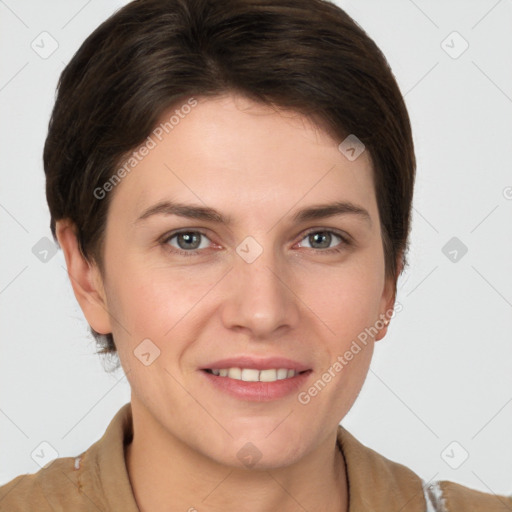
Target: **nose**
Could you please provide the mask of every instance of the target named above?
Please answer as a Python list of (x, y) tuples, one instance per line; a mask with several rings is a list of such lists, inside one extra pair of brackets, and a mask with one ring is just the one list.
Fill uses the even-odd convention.
[(248, 336), (252, 338), (267, 339), (280, 330), (292, 329), (296, 327), (300, 318), (299, 309), (300, 300), (294, 290), (293, 277), (283, 258), (279, 258), (273, 251), (268, 249), (263, 251), (254, 261), (250, 262), (237, 254), (234, 260), (234, 265), (223, 285), (223, 300), (221, 316), (226, 328), (241, 331), (247, 331)]

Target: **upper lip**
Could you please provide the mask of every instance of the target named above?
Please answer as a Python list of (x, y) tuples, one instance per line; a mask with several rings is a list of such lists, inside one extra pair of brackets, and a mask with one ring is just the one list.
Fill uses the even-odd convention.
[(284, 357), (256, 358), (252, 356), (239, 356), (222, 359), (212, 362), (201, 368), (202, 370), (211, 369), (223, 369), (236, 367), (241, 368), (265, 370), (266, 369), (278, 369), (283, 368), (295, 370), (297, 373), (311, 369), (308, 365)]

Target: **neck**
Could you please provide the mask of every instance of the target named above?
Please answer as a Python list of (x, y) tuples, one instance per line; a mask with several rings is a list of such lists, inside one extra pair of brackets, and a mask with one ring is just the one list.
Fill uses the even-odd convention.
[(162, 429), (154, 424), (143, 421), (133, 415), (133, 440), (125, 449), (126, 465), (136, 502), (141, 512), (173, 512), (194, 511), (224, 512), (234, 510), (242, 512), (262, 512), (270, 510), (279, 510), (283, 512), (294, 512), (298, 510), (321, 510), (327, 512), (348, 512), (348, 488), (344, 457), (336, 442), (336, 431), (304, 458), (290, 466), (268, 470), (251, 470), (229, 467), (218, 463), (189, 447), (167, 431), (162, 436)]

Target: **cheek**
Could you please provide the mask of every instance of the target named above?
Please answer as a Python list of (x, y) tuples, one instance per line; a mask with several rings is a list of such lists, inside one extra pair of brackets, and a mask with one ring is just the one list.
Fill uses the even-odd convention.
[(154, 339), (158, 343), (170, 336), (174, 328), (179, 329), (182, 321), (189, 322), (207, 289), (212, 287), (212, 280), (207, 273), (189, 268), (154, 267), (134, 259), (133, 261), (126, 260), (117, 267), (124, 271), (114, 270), (110, 275), (109, 285), (106, 289), (111, 314), (117, 321), (113, 321), (114, 334), (124, 341), (128, 337), (130, 346), (138, 344), (144, 338)]
[(331, 334), (339, 340), (341, 338), (346, 341), (348, 336), (356, 336), (359, 332), (375, 322), (378, 318), (384, 283), (384, 267), (374, 259), (335, 268), (325, 269), (321, 272), (317, 272), (314, 279), (304, 277), (302, 288), (302, 296), (305, 302), (331, 330)]
[(321, 329), (325, 334), (323, 338), (327, 354), (320, 378), (323, 382), (327, 382), (328, 391), (323, 396), (324, 406), (335, 411), (348, 411), (353, 404), (366, 378), (373, 354), (376, 322), (379, 318), (379, 309), (382, 279), (376, 266), (374, 271), (368, 269), (358, 272), (355, 268), (350, 272), (341, 271), (334, 277), (330, 277), (330, 285), (322, 290), (310, 288), (309, 303), (313, 311), (318, 311), (321, 321), (330, 329)]

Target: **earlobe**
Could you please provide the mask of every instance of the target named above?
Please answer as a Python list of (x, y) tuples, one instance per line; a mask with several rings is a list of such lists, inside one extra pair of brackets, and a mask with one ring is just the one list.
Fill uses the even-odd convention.
[[(389, 324), (395, 308), (396, 296), (396, 287), (397, 279), (395, 280), (388, 276), (382, 298), (382, 301), (384, 309), (380, 315), (380, 322), (383, 326), (375, 337), (375, 341), (379, 341), (386, 336)], [(401, 255), (397, 259), (397, 277), (401, 274), (403, 267)]]
[(379, 331), (373, 340), (377, 341), (382, 340), (380, 339), (384, 338), (387, 333), (388, 326), (390, 321), (389, 318), (383, 318), (381, 321), (383, 326)]
[(102, 278), (97, 265), (89, 262), (82, 254), (79, 247), (74, 224), (67, 219), (56, 221), (56, 235), (60, 246), (63, 251), (66, 262), (68, 275), (76, 298), (90, 326), (100, 334), (107, 334), (112, 332)]
[(380, 314), (378, 322), (379, 325), (382, 326), (379, 331), (375, 337), (375, 341), (379, 341), (380, 339), (384, 338), (387, 333), (387, 331), (394, 309), (395, 298), (395, 294), (393, 292), (391, 299), (385, 301), (385, 310)]

